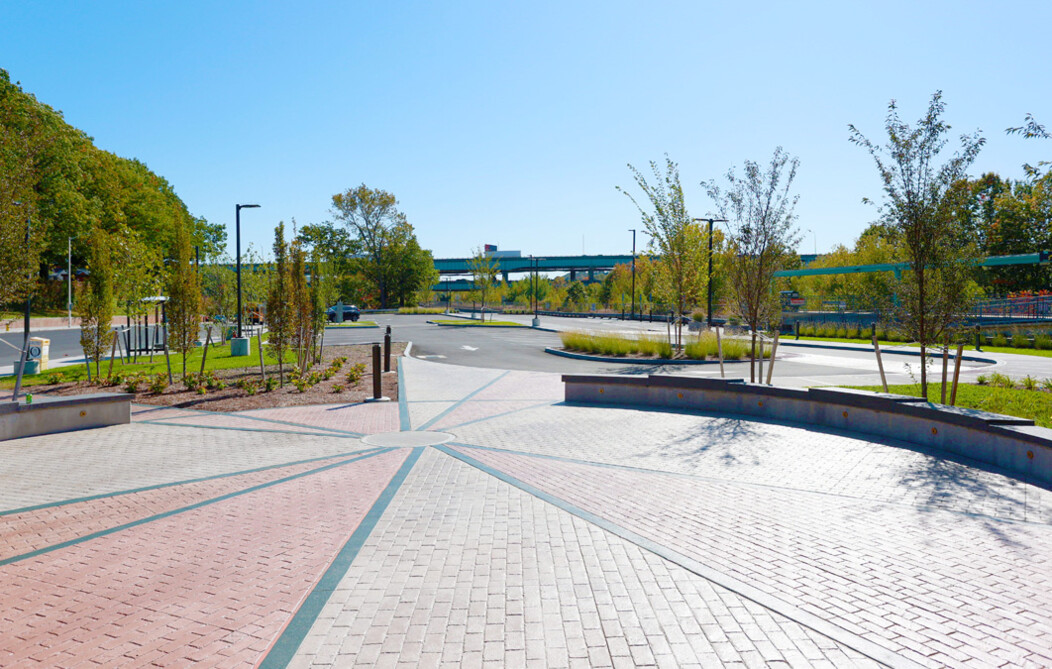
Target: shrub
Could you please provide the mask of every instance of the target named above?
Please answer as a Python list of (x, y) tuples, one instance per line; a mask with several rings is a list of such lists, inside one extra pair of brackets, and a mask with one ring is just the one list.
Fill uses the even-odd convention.
[(348, 371), (347, 380), (350, 385), (353, 385), (357, 384), (364, 374), (367, 366), (363, 363), (357, 363)]
[(643, 335), (636, 342), (636, 349), (640, 355), (651, 356), (668, 359), (672, 357), (673, 353), (671, 344), (663, 338)]
[(277, 389), (279, 383), (278, 379), (272, 376), (266, 379), (264, 386), (266, 391), (270, 392)]
[(1029, 375), (1027, 375), (1022, 381), (1022, 387), (1026, 390), (1032, 391), (1037, 389), (1038, 383), (1036, 379)]
[(1048, 391), (1052, 391), (1052, 378), (1047, 378), (1042, 381), (1042, 386), (1044, 390)]
[(1011, 346), (1017, 348), (1029, 348), (1031, 344), (1028, 336), (1023, 333), (1017, 332), (1012, 334), (1011, 342)]
[(331, 392), (334, 394), (338, 394), (343, 392), (344, 388), (344, 386), (340, 384), (333, 384)]
[(1015, 387), (1015, 382), (1008, 376), (998, 373), (992, 373), (990, 383), (994, 387), (1005, 388), (1010, 389)]
[(196, 392), (200, 395), (206, 395), (208, 390), (207, 387), (202, 385), (202, 386), (197, 387)]
[(993, 336), (992, 340), (991, 345), (995, 347), (1008, 347), (1008, 340), (1003, 334), (998, 333)]
[(132, 393), (138, 393), (143, 380), (136, 376), (132, 376), (127, 379), (125, 386), (125, 391)]
[(698, 311), (694, 311), (691, 315), (692, 320), (697, 323), (704, 322), (705, 320), (705, 313)]
[(1052, 336), (1050, 336), (1046, 333), (1040, 333), (1035, 335), (1034, 340), (1034, 348), (1042, 350), (1052, 350)]
[(149, 386), (149, 389), (152, 394), (157, 395), (162, 394), (169, 385), (167, 375), (166, 373), (160, 373), (154, 376)]
[(980, 386), (985, 386), (989, 384), (989, 378), (985, 375), (980, 375), (976, 377), (976, 384)]
[(244, 390), (248, 396), (254, 396), (257, 392), (258, 388), (258, 384), (254, 382), (249, 382), (244, 385)]
[[(64, 382), (64, 376), (60, 374), (54, 373), (56, 374), (49, 374), (46, 378), (48, 385), (55, 385)], [(110, 385), (114, 385), (111, 380)]]
[(869, 340), (871, 340), (873, 336), (873, 329), (868, 327), (863, 329), (859, 333), (859, 338)]

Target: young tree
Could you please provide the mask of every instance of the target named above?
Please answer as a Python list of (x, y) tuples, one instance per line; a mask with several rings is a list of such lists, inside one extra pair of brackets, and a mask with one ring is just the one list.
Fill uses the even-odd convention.
[(290, 244), (289, 254), (291, 283), (288, 300), (292, 318), (291, 339), (291, 346), (295, 350), (300, 373), (304, 374), (309, 366), (314, 335), (313, 301), (310, 288), (308, 287), (306, 275), (306, 254), (299, 242), (295, 240)]
[(117, 234), (109, 236), (113, 243), (112, 256), (122, 259), (114, 269), (114, 290), (117, 303), (123, 305), (126, 315), (133, 317), (141, 316), (149, 310), (149, 304), (142, 302), (143, 298), (160, 295), (162, 289), (164, 270), (164, 265), (159, 248), (146, 243), (136, 231), (122, 227)]
[(277, 356), (279, 368), (279, 384), (284, 385), (283, 365), (285, 356), (291, 344), (294, 324), (294, 313), (290, 300), (292, 284), (289, 265), (289, 250), (284, 234), (284, 223), (280, 222), (275, 229), (274, 255), (275, 267), (267, 302), (268, 345), (273, 353)]
[(201, 289), (200, 278), (194, 266), (194, 256), (188, 222), (184, 223), (176, 231), (172, 262), (170, 269), (168, 299), (166, 310), (169, 346), (181, 354), (183, 382), (186, 382), (187, 372), (186, 361), (191, 351), (196, 347), (200, 331), (201, 297)]
[(103, 231), (95, 229), (90, 236), (89, 274), (82, 297), (78, 302), (81, 320), (81, 345), (86, 357), (95, 363), (97, 379), (99, 374), (101, 359), (107, 354), (112, 343), (114, 334), (111, 328), (114, 312), (113, 275), (110, 256), (109, 236)]
[(677, 164), (666, 155), (663, 173), (655, 161), (650, 162), (654, 183), (649, 183), (642, 173), (631, 165), (628, 166), (636, 183), (648, 199), (647, 207), (642, 206), (630, 193), (618, 187), (635, 204), (641, 215), (644, 227), (650, 237), (651, 252), (659, 254), (661, 258), (656, 267), (655, 286), (661, 300), (674, 306), (677, 317), (675, 323), (676, 348), (682, 348), (682, 316), (699, 301), (706, 288), (707, 232), (691, 220), (686, 208)]
[(727, 277), (726, 287), (732, 301), (731, 307), (752, 330), (752, 345), (750, 349), (750, 378), (755, 382), (756, 339), (758, 331), (779, 316), (779, 306), (775, 290), (774, 273), (781, 269), (798, 244), (800, 236), (794, 224), (796, 217), (794, 210), (799, 196), (789, 194), (798, 169), (799, 159), (788, 155), (781, 147), (777, 147), (766, 170), (753, 161), (745, 161), (743, 175), (739, 177), (733, 168), (726, 173), (727, 185), (723, 190), (714, 179), (703, 183), (721, 218), (728, 219), (729, 233), (726, 239), (729, 261), (725, 270)]
[(963, 234), (962, 205), (953, 187), (966, 176), (966, 170), (978, 154), (985, 141), (977, 131), (972, 136), (962, 135), (960, 149), (949, 159), (938, 166), (939, 153), (945, 148), (950, 126), (940, 119), (946, 107), (939, 90), (932, 97), (926, 114), (912, 127), (900, 119), (896, 102), (889, 103), (885, 124), (888, 140), (882, 147), (872, 143), (854, 125), (850, 125), (850, 141), (866, 149), (874, 159), (883, 184), (884, 200), (879, 213), (898, 236), (906, 260), (912, 268), (904, 274), (899, 293), (900, 307), (895, 310), (899, 326), (920, 345), (922, 396), (927, 399), (926, 351), (949, 336), (949, 331), (969, 305), (972, 297), (966, 289), (977, 255), (976, 246)]
[(482, 321), (485, 322), (485, 307), (488, 293), (493, 289), (496, 277), (499, 270), (499, 264), (497, 260), (485, 253), (482, 248), (477, 248), (468, 263), (475, 289), (479, 295), (482, 306)]
[(9, 124), (7, 116), (12, 112), (0, 103), (0, 251), (0, 305), (23, 301), (32, 294), (42, 244), (41, 225), (38, 220), (35, 233), (30, 223), (35, 211), (36, 195), (33, 188), (36, 178), (34, 166), (34, 131)]

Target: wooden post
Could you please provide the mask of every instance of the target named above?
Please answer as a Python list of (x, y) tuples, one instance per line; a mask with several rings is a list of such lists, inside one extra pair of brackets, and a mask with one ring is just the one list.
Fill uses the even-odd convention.
[(202, 361), (200, 371), (200, 375), (204, 373), (207, 356), (208, 351), (211, 340), (211, 324), (206, 325), (206, 339), (203, 351)]
[(874, 332), (873, 339), (873, 343), (882, 385), (883, 388), (883, 392), (888, 393), (888, 386), (882, 362), (881, 354), (877, 336)]
[(113, 340), (111, 347), (111, 354), (109, 364), (108, 373), (108, 377), (112, 376), (113, 365), (116, 351), (117, 342), (119, 338), (119, 334), (115, 332)]
[(768, 366), (768, 372), (766, 381), (767, 385), (771, 385), (772, 383), (773, 368), (780, 334), (780, 332), (776, 332), (771, 351), (771, 359)]
[(724, 364), (724, 360), (722, 350), (722, 343), (720, 331), (720, 327), (716, 326), (715, 328), (717, 344), (717, 350), (720, 369), (721, 378), (725, 378)]
[(956, 396), (958, 385), (961, 362), (964, 346), (963, 344), (959, 344), (956, 351), (953, 377), (951, 393), (950, 404), (951, 406), (955, 406)]
[(258, 331), (257, 340), (259, 352), (260, 369), (262, 381), (265, 383), (266, 379), (264, 357), (262, 337), (262, 328)]
[(949, 346), (948, 343), (944, 347), (943, 351), (941, 383), (941, 403), (946, 405), (947, 378), (948, 364)]
[(755, 369), (755, 360), (757, 347), (756, 346), (756, 333), (753, 329), (751, 332), (750, 366), (750, 382), (754, 384), (756, 380)]

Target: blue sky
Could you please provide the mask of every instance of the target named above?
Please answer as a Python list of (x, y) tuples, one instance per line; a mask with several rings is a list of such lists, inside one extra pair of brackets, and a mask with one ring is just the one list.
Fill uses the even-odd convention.
[(328, 221), (331, 195), (362, 183), (394, 192), (424, 246), (440, 257), (464, 256), (485, 242), (540, 255), (628, 252), (639, 214), (615, 187), (632, 185), (626, 162), (641, 167), (667, 153), (680, 164), (690, 210), (700, 217), (711, 207), (699, 183), (749, 159), (765, 161), (778, 144), (800, 158), (798, 224), (806, 232), (802, 252), (851, 243), (875, 215), (860, 199), (881, 195), (872, 159), (848, 141), (848, 123), (879, 139), (888, 100), (898, 99), (905, 119), (918, 119), (935, 89), (943, 89), (954, 134), (981, 129), (989, 142), (971, 171), (1022, 177), (1021, 163), (1050, 158), (1052, 144), (1003, 134), (1030, 112), (1052, 125), (1052, 89), (1047, 80), (1047, 45), (1052, 3), (902, 2), (863, 3), (555, 2), (32, 2), (0, 0), (0, 67), (109, 151), (141, 160), (169, 180), (194, 214), (233, 228), (234, 203), (259, 202), (263, 208), (243, 213), (243, 241), (269, 248), (275, 223)]

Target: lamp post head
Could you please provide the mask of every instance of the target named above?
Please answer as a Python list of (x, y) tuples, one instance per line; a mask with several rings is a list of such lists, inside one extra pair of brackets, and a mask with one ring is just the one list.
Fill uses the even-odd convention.
[(258, 208), (261, 206), (257, 204), (237, 204), (236, 206), (237, 210), (243, 209), (246, 208)]

